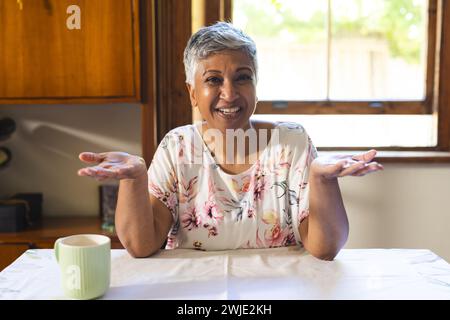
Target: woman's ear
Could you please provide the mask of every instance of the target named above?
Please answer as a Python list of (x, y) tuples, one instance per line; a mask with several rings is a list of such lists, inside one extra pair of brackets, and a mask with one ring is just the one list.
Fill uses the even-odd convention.
[(197, 101), (195, 93), (195, 89), (194, 88), (191, 84), (187, 83), (186, 84), (188, 90), (191, 103), (192, 108), (193, 107), (197, 107)]

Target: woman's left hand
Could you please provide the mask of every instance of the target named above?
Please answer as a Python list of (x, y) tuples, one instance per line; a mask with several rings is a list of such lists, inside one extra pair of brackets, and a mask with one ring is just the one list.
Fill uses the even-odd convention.
[(311, 165), (311, 170), (310, 175), (316, 177), (330, 179), (347, 176), (363, 176), (369, 173), (375, 172), (383, 169), (382, 165), (374, 161), (373, 160), (377, 152), (373, 149), (364, 153), (356, 155), (335, 156), (322, 156), (314, 159)]

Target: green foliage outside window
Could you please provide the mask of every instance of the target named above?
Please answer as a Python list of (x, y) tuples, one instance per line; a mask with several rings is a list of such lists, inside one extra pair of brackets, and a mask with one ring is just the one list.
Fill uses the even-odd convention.
[[(382, 9), (373, 14), (365, 14), (363, 8), (364, 4), (367, 0), (331, 0), (332, 12), (341, 4), (351, 4), (360, 14), (352, 16), (341, 16), (332, 20), (332, 37), (337, 38), (365, 37), (385, 39), (388, 43), (392, 57), (400, 57), (410, 63), (419, 64), (421, 59), (421, 51), (427, 29), (423, 28), (427, 18), (425, 9), (426, 5), (426, 0), (369, 0), (376, 1)], [(246, 17), (248, 22), (245, 29), (250, 35), (262, 38), (279, 38), (282, 34), (287, 32), (297, 43), (307, 43), (325, 40), (327, 18), (326, 5), (327, 1), (323, 1), (324, 7), (320, 10), (315, 10), (306, 20), (298, 18), (297, 14), (288, 5), (291, 0), (234, 0), (234, 12)], [(317, 1), (304, 1), (305, 5), (313, 3), (317, 6)]]

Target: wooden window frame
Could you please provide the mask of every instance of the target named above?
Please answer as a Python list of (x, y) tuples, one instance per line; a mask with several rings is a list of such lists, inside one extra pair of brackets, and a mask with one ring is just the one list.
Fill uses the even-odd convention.
[[(144, 157), (149, 165), (159, 142), (167, 131), (178, 126), (192, 123), (192, 112), (189, 99), (184, 81), (184, 68), (181, 57), (192, 26), (191, 15), (191, 0), (142, 0), (147, 9), (140, 12), (153, 14), (153, 23), (149, 22), (148, 16), (142, 18), (141, 28), (152, 28), (154, 45), (148, 45), (148, 39), (142, 38), (142, 52), (144, 60), (142, 74), (147, 81), (143, 82), (143, 95), (144, 100), (142, 121), (143, 127), (143, 153)], [(437, 145), (432, 147), (412, 148), (382, 148), (378, 158), (380, 162), (415, 163), (419, 162), (432, 163), (450, 163), (450, 81), (444, 81), (450, 73), (450, 5), (449, 1), (436, 0), (436, 6), (429, 8), (437, 14), (435, 22), (439, 29), (436, 39), (436, 55), (427, 59), (429, 64), (433, 58), (433, 65), (440, 66), (435, 69), (432, 89), (427, 87), (428, 96), (430, 91), (434, 98), (431, 107), (431, 113), (436, 120), (437, 126)], [(231, 0), (199, 0), (209, 3), (204, 12), (205, 25), (220, 20), (231, 21)], [(319, 148), (320, 153), (339, 153), (367, 149), (365, 148)], [(388, 104), (379, 109), (368, 105), (371, 114), (391, 114), (393, 108)], [(276, 114), (287, 113), (280, 102), (276, 107)], [(258, 103), (259, 114), (265, 110), (264, 104)], [(153, 63), (148, 63), (149, 52), (153, 52)], [(345, 109), (344, 102), (340, 102), (335, 108)], [(219, 6), (214, 6), (210, 2), (219, 2)], [(216, 8), (220, 8), (219, 14)]]

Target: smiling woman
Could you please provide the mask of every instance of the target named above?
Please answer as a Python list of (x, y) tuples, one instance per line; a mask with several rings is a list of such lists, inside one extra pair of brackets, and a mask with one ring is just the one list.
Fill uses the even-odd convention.
[[(257, 104), (256, 87), (258, 76), (255, 44), (252, 39), (229, 23), (221, 22), (202, 28), (189, 39), (184, 56), (187, 87), (193, 107), (198, 107), (204, 121), (176, 128), (167, 133), (156, 151), (148, 171), (142, 158), (121, 152), (81, 153), (79, 159), (94, 166), (81, 169), (78, 175), (95, 177), (100, 180), (110, 178), (119, 179), (120, 183), (116, 214), (117, 233), (123, 245), (135, 258), (154, 254), (166, 241), (166, 249), (187, 248), (206, 250), (221, 250), (243, 248), (266, 248), (297, 245), (302, 246), (314, 256), (323, 259), (332, 260), (345, 243), (348, 235), (348, 222), (337, 179), (346, 176), (360, 176), (383, 169), (381, 165), (373, 161), (377, 151), (373, 150), (357, 155), (319, 157), (309, 136), (300, 124), (291, 122), (256, 121), (251, 119)], [(264, 146), (263, 150), (256, 150), (255, 144)], [(260, 143), (268, 139), (268, 144)], [(237, 158), (245, 160), (237, 163)]]

